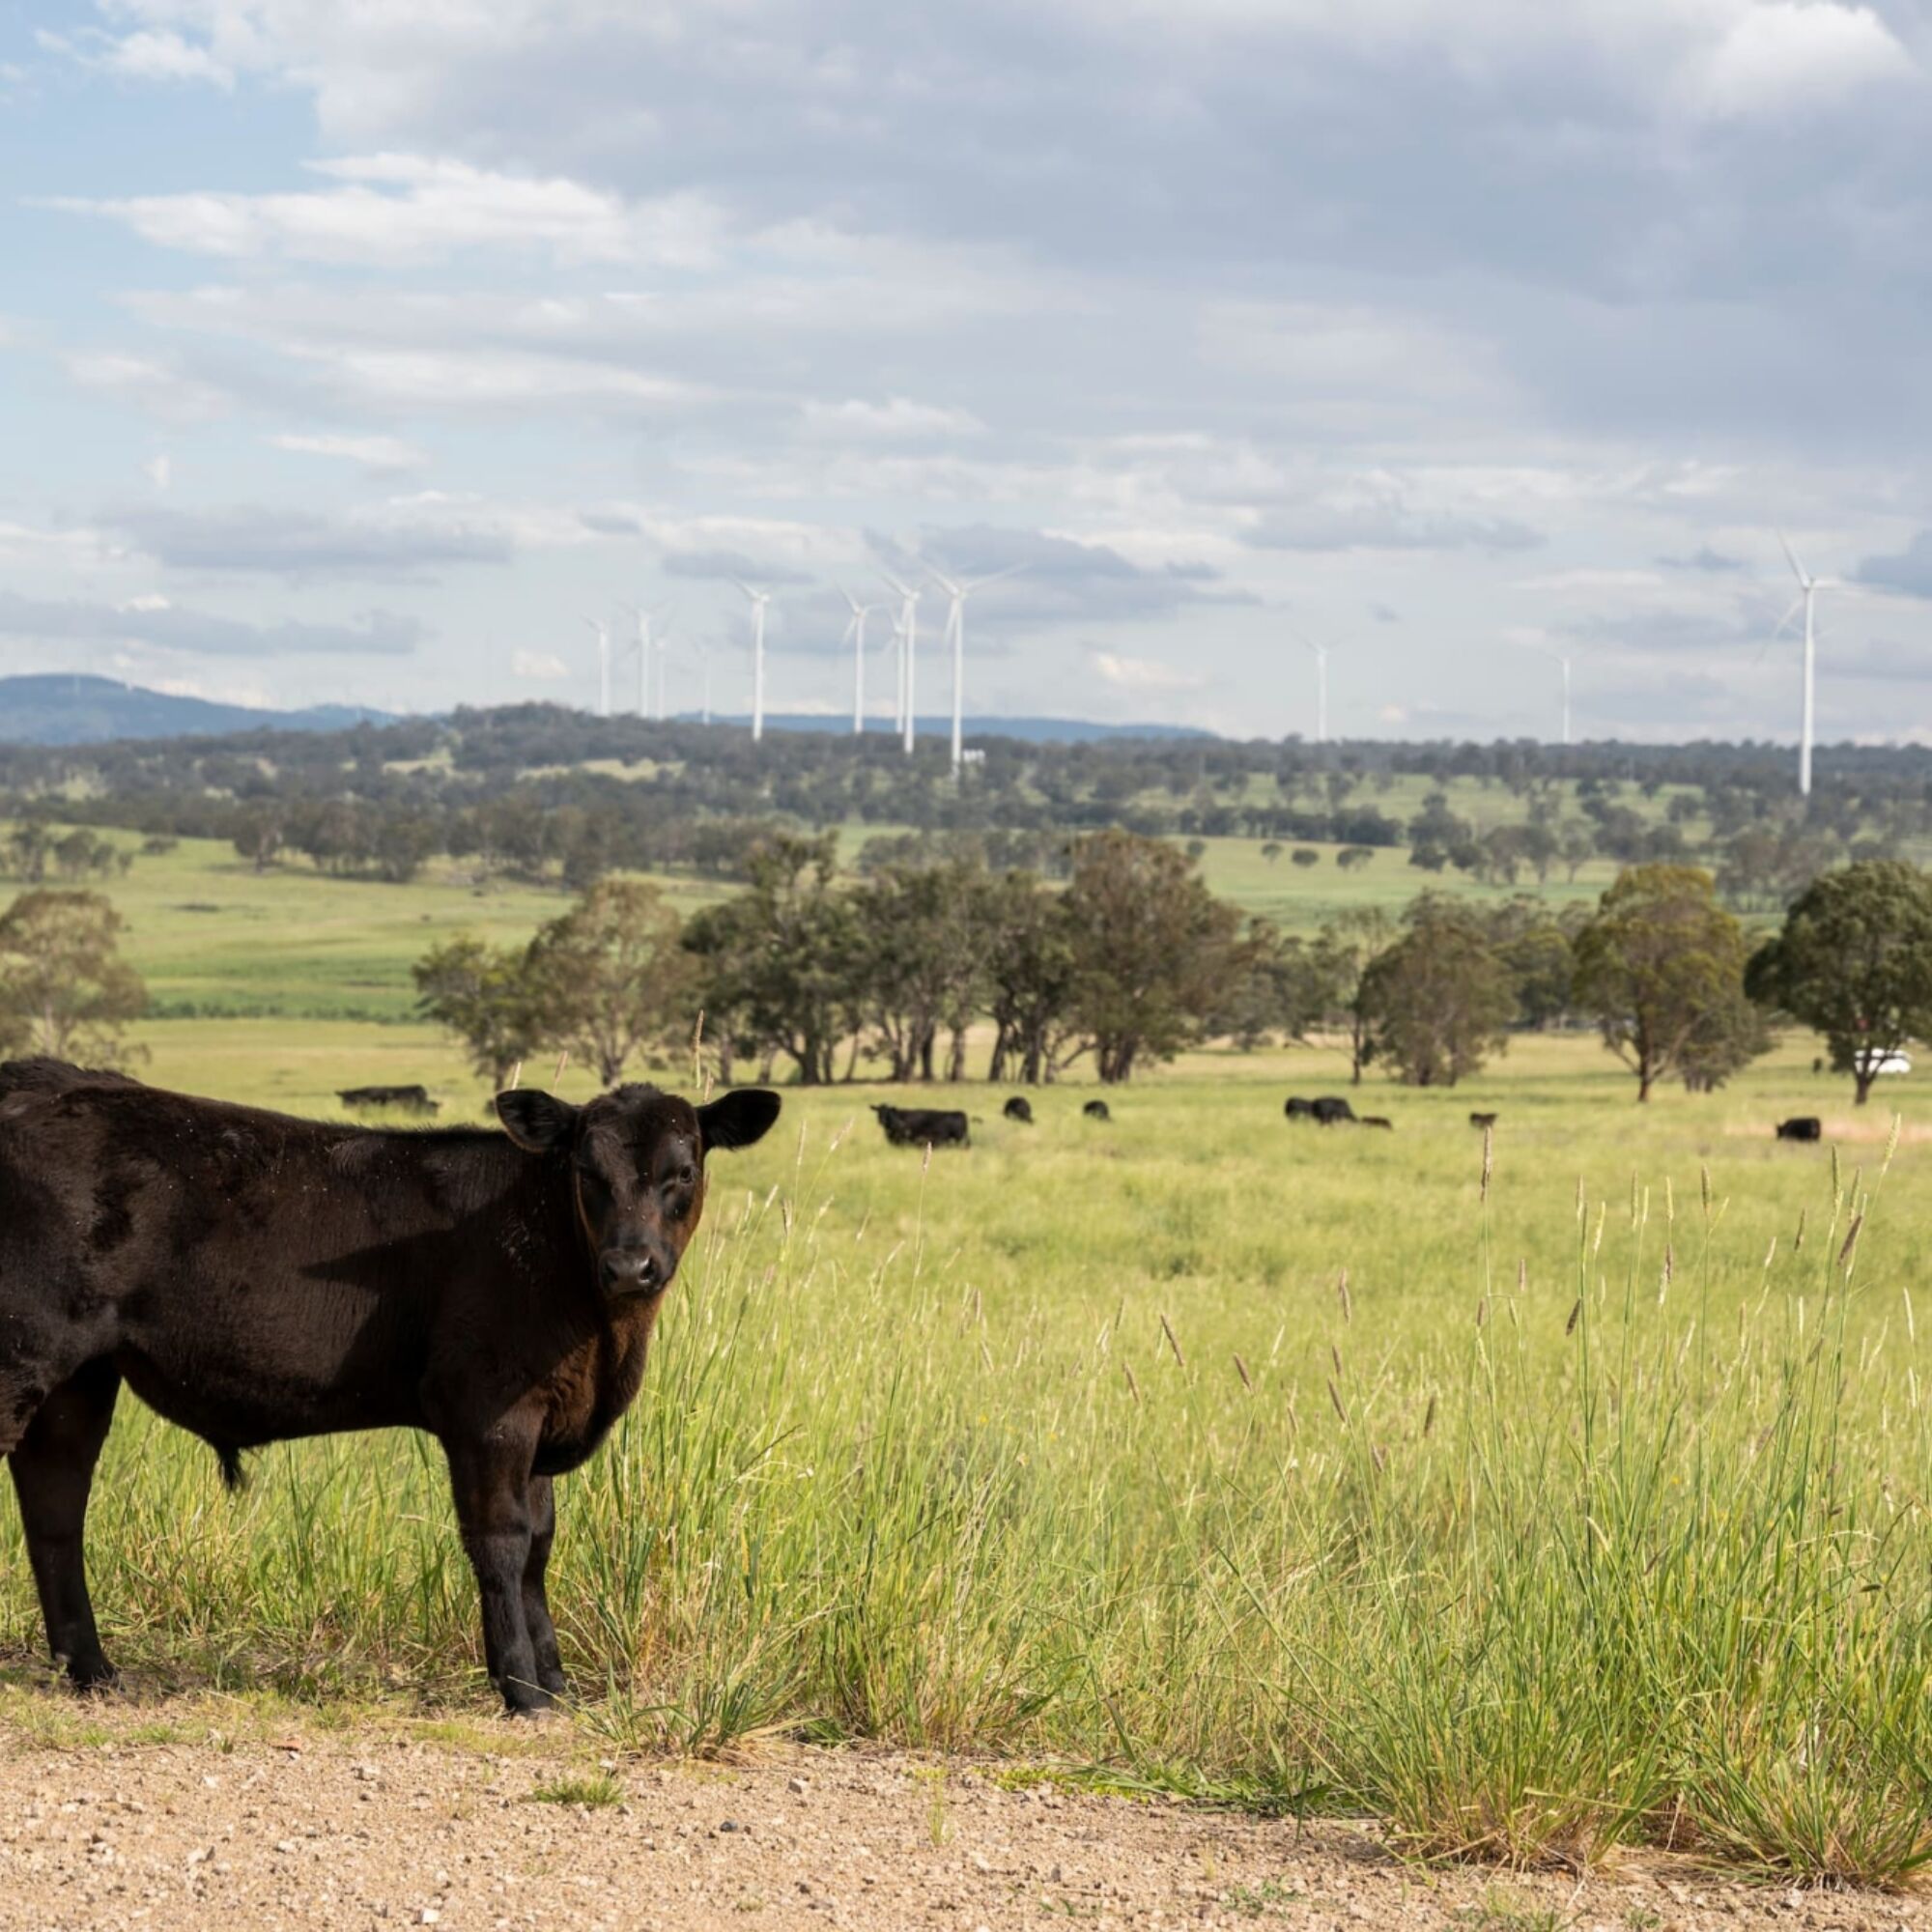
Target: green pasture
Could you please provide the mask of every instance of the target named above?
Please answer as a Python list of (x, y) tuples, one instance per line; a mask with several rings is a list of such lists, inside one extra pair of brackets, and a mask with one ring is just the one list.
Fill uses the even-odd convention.
[[(708, 1223), (671, 1293), (643, 1398), (596, 1462), (565, 1483), (553, 1593), (590, 1735), (618, 1749), (721, 1750), (771, 1731), (954, 1749), (1264, 1806), (1374, 1811), (1415, 1850), (1540, 1861), (1665, 1839), (1764, 1872), (1899, 1883), (1932, 1847), (1927, 1376), (1918, 1322), (1932, 1208), (1921, 1171), (1932, 1122), (1914, 1076), (1889, 1094), (1905, 1116), (1889, 1176), (1887, 1112), (1857, 1113), (1798, 1041), (1720, 1095), (1633, 1104), (1633, 1083), (1588, 1039), (1524, 1040), (1482, 1081), (1448, 1094), (1362, 1089), (1395, 1131), (1290, 1126), (1283, 1095), (1342, 1090), (1337, 1054), (1209, 1055), (1111, 1095), (1111, 1124), (1083, 1120), (1081, 1084), (1042, 1092), (1032, 1129), (1000, 1119), (998, 1091), (952, 1091), (977, 1118), (971, 1150), (931, 1157), (885, 1147), (867, 1109), (881, 1088), (795, 1092), (766, 1146), (716, 1163)], [(111, 1440), (93, 1523), (97, 1591), (109, 1639), (143, 1688), (270, 1689), (327, 1710), (361, 1699), (485, 1707), (473, 1597), (434, 1451), (408, 1436), (271, 1448), (240, 1499), (223, 1493), (209, 1451), (128, 1405)], [(424, 1078), (461, 1119), (484, 1096), (447, 1051), (415, 1026), (224, 1019), (149, 1025), (152, 1079), (318, 1112), (351, 1079)], [(39, 1633), (12, 1516), (0, 1522), (0, 1658), (28, 1681)], [(1825, 1148), (1776, 1145), (1771, 1122), (1799, 1109), (1827, 1117)], [(1499, 1111), (1487, 1192), (1471, 1107)]]
[[(971, 1149), (933, 1156), (886, 1147), (867, 1110), (880, 1087), (795, 1091), (764, 1146), (715, 1161), (707, 1222), (670, 1293), (641, 1400), (602, 1454), (562, 1485), (553, 1596), (585, 1731), (603, 1749), (721, 1751), (771, 1735), (886, 1741), (1273, 1809), (1373, 1813), (1416, 1853), (1573, 1862), (1657, 1843), (1780, 1878), (1905, 1884), (1932, 1851), (1932, 1577), (1927, 1533), (1932, 1108), (1918, 1072), (1860, 1111), (1796, 1037), (1719, 1094), (1634, 1101), (1634, 1083), (1589, 1037), (1520, 1039), (1476, 1082), (1428, 1094), (1371, 1080), (1353, 1097), (1394, 1131), (1289, 1125), (1283, 1097), (1349, 1091), (1340, 1052), (1201, 1053), (1110, 1095), (1110, 1124), (1082, 1119), (1083, 1081), (1037, 1093), (1035, 1127), (1004, 1122), (999, 1089), (935, 1090), (976, 1116)], [(210, 1451), (124, 1403), (90, 1524), (105, 1637), (142, 1696), (176, 1688), (277, 1692), (317, 1708), (487, 1709), (474, 1599), (434, 1448), (408, 1435), (285, 1445), (256, 1455), (245, 1493), (224, 1493)], [(405, 889), (250, 871), (216, 849), (185, 847), (115, 883), (136, 962), (172, 1011), (196, 994), (224, 1017), (156, 1017), (138, 1029), (153, 1081), (324, 1115), (340, 1086), (423, 1080), (451, 1120), (480, 1119), (486, 1094), (450, 1047), (408, 1017), (407, 964), (437, 932), (522, 933), (562, 899), (433, 879)], [(52, 1699), (15, 1518), (0, 1511), (0, 1682)], [(1772, 1122), (1801, 1111), (1826, 1119), (1825, 1146), (1776, 1144)], [(1488, 1150), (1469, 1110), (1500, 1114)]]
[[(390, 1023), (408, 1018), (414, 1007), (409, 966), (436, 942), (467, 930), (498, 943), (524, 940), (569, 905), (572, 895), (495, 880), (480, 885), (461, 867), (440, 861), (413, 882), (398, 885), (322, 874), (299, 860), (260, 872), (224, 843), (185, 838), (172, 853), (137, 858), (128, 875), (91, 886), (107, 894), (128, 923), (123, 947), (144, 976), (156, 1012), (169, 1017), (273, 1017)], [(729, 889), (680, 876), (660, 881), (686, 913)], [(114, 842), (135, 849), (136, 838), (114, 833)]]
[[(498, 943), (521, 941), (571, 902), (565, 891), (474, 878), (467, 867), (440, 861), (404, 886), (327, 875), (297, 859), (260, 873), (223, 842), (185, 839), (169, 854), (137, 858), (128, 875), (99, 885), (129, 923), (125, 946), (146, 980), (156, 1014), (203, 1018), (276, 1017), (395, 1024), (408, 1018), (414, 1004), (408, 967), (435, 943), (466, 930)], [(1334, 863), (1336, 847), (1321, 844), (1316, 867), (1295, 867), (1287, 846), (1273, 862), (1262, 857), (1264, 841), (1219, 838), (1203, 841), (1202, 874), (1214, 892), (1293, 932), (1310, 933), (1340, 910), (1374, 904), (1394, 915), (1425, 888), (1482, 902), (1506, 895), (1454, 872), (1429, 874), (1409, 865), (1406, 848), (1378, 849), (1367, 866), (1346, 872)], [(1544, 894), (1552, 905), (1593, 900), (1616, 876), (1613, 863), (1592, 862), (1572, 887), (1554, 873)], [(658, 881), (686, 914), (735, 890), (727, 884), (669, 873)], [(855, 857), (861, 829), (848, 827), (842, 846)], [(133, 848), (132, 837), (114, 833), (116, 842)]]

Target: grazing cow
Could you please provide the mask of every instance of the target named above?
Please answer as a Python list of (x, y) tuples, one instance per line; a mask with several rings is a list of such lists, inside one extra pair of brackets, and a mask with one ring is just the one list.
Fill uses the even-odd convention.
[(1083, 1116), (1087, 1119), (1103, 1122), (1110, 1122), (1112, 1118), (1110, 1108), (1106, 1101), (1095, 1098), (1085, 1103), (1082, 1109)]
[(1359, 1124), (1365, 1127), (1393, 1130), (1393, 1122), (1388, 1118), (1369, 1116), (1359, 1118)]
[(777, 1094), (745, 1089), (699, 1106), (648, 1086), (627, 1086), (576, 1107), (533, 1089), (497, 1094), (500, 1128), (386, 1129), (318, 1122), (184, 1095), (43, 1060), (0, 1065), (0, 1451), (8, 1454), (50, 1645), (78, 1688), (110, 1682), (85, 1583), (81, 1534), (92, 1476), (121, 1384), (213, 1447), (230, 1487), (240, 1485), (242, 1452), (272, 1441), (370, 1428), (419, 1428), (437, 1436), (448, 1461), (459, 1528), (479, 1584), (487, 1668), (513, 1713), (544, 1708), (565, 1687), (544, 1586), (554, 1523), (553, 1481), (594, 1452), (638, 1393), (655, 1317), (703, 1208), (706, 1155), (759, 1141), (781, 1110)]
[(440, 1109), (440, 1103), (433, 1099), (422, 1085), (396, 1085), (392, 1086), (372, 1086), (339, 1091), (337, 1097), (345, 1107), (356, 1111), (388, 1108), (423, 1117), (434, 1116)]
[(1819, 1142), (1822, 1137), (1822, 1122), (1818, 1117), (1794, 1117), (1776, 1124), (1775, 1135), (1776, 1139), (1797, 1142)]
[(1024, 1124), (1034, 1124), (1034, 1117), (1029, 1098), (1015, 1094), (1007, 1100), (1003, 1109), (1004, 1118)]
[(968, 1116), (962, 1111), (900, 1108), (880, 1103), (872, 1108), (890, 1144), (895, 1146), (965, 1147), (970, 1145)]
[(1496, 1112), (1472, 1112), (1468, 1116), (1469, 1125), (1479, 1129), (1492, 1129), (1498, 1122), (1499, 1116)]
[(1320, 1097), (1311, 1102), (1311, 1112), (1318, 1124), (1328, 1126), (1346, 1122), (1354, 1122), (1356, 1118), (1349, 1101), (1341, 1097)]
[(1284, 1113), (1288, 1120), (1313, 1120), (1315, 1116), (1315, 1104), (1309, 1100), (1301, 1097), (1289, 1097), (1285, 1104)]

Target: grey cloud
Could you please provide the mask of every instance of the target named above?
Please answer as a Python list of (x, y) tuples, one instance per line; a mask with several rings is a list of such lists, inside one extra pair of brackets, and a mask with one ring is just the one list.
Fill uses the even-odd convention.
[(1668, 569), (1711, 574), (1735, 573), (1745, 568), (1743, 561), (1730, 556), (1706, 544), (1686, 554), (1660, 556), (1657, 560), (1660, 566)]
[(1923, 647), (1889, 639), (1871, 639), (1860, 649), (1848, 652), (1833, 649), (1829, 639), (1821, 653), (1821, 677), (1827, 679), (1845, 678), (1865, 681), (1918, 684), (1932, 682), (1932, 654)]
[(889, 569), (910, 581), (921, 578), (928, 561), (956, 579), (975, 579), (1012, 569), (1017, 574), (986, 586), (971, 605), (977, 621), (1013, 625), (1142, 620), (1169, 617), (1194, 606), (1255, 604), (1253, 593), (1225, 584), (1218, 571), (1202, 562), (1182, 562), (1156, 569), (1136, 564), (1113, 548), (1042, 532), (982, 525), (925, 531), (918, 554), (876, 532), (868, 539)]
[(670, 576), (727, 582), (738, 579), (763, 589), (811, 582), (810, 575), (788, 567), (761, 561), (745, 553), (731, 550), (715, 549), (668, 553), (661, 566)]
[(1516, 519), (1418, 512), (1394, 501), (1349, 507), (1315, 505), (1268, 514), (1245, 537), (1256, 548), (1290, 551), (1327, 552), (1357, 550), (1404, 551), (1471, 549), (1501, 553), (1535, 549), (1545, 541), (1541, 533)]
[(44, 639), (135, 642), (162, 649), (213, 656), (365, 655), (399, 657), (413, 654), (427, 636), (424, 627), (413, 618), (380, 610), (367, 611), (350, 624), (285, 620), (270, 624), (257, 624), (172, 606), (155, 609), (128, 608), (77, 600), (42, 600), (0, 591), (0, 635)]
[(1932, 598), (1932, 529), (1918, 532), (1902, 553), (1889, 556), (1880, 555), (1863, 558), (1853, 574), (1855, 581), (1878, 588), (1922, 598)]
[(187, 512), (144, 505), (108, 514), (102, 525), (134, 549), (163, 564), (184, 569), (306, 578), (413, 579), (438, 565), (507, 563), (513, 547), (501, 531), (465, 526), (353, 520), (299, 510), (242, 508)]

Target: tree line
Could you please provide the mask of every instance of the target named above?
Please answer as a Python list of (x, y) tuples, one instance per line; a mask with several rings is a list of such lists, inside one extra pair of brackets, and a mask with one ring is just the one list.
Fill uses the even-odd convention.
[[(1348, 848), (1350, 865), (1395, 864), (1398, 847), (1426, 874), (1458, 870), (1502, 887), (1574, 873), (1585, 862), (1705, 864), (1734, 906), (1780, 906), (1831, 866), (1898, 853), (1932, 831), (1932, 754), (1920, 748), (1825, 747), (1812, 798), (1794, 798), (1787, 752), (1763, 745), (1312, 744), (1181, 736), (1061, 744), (985, 737), (968, 784), (956, 784), (938, 741), (906, 759), (886, 733), (772, 733), (757, 747), (736, 726), (591, 718), (554, 706), (525, 704), (325, 733), (260, 732), (88, 747), (0, 746), (0, 810), (163, 836), (219, 838), (264, 868), (298, 857), (322, 870), (400, 882), (433, 859), (579, 889), (611, 871), (681, 869), (743, 880), (751, 854), (776, 832), (802, 834), (856, 823), (882, 828), (881, 838), (973, 837), (1009, 846), (994, 862), (1063, 871), (1069, 841), (1109, 827), (1184, 841), (1219, 838), (1250, 838), (1305, 866), (1315, 845)], [(1455, 780), (1502, 790), (1520, 803), (1514, 823), (1478, 828), (1439, 789)], [(1406, 814), (1390, 807), (1396, 785), (1419, 779), (1437, 788)]]
[[(1932, 874), (1897, 860), (1862, 860), (1816, 878), (1755, 950), (1706, 870), (1658, 862), (1627, 868), (1594, 906), (1552, 910), (1531, 895), (1486, 905), (1425, 891), (1398, 917), (1368, 907), (1338, 915), (1310, 939), (1286, 934), (1211, 895), (1188, 855), (1171, 842), (1115, 830), (1076, 841), (1064, 886), (969, 855), (841, 880), (832, 838), (773, 837), (752, 856), (750, 890), (682, 920), (657, 885), (637, 878), (604, 877), (520, 948), (462, 937), (434, 947), (412, 969), (422, 1012), (460, 1037), (478, 1071), (497, 1087), (531, 1054), (568, 1050), (611, 1085), (635, 1065), (667, 1064), (704, 1042), (721, 1078), (786, 1071), (803, 1085), (853, 1079), (880, 1065), (895, 1081), (965, 1080), (973, 1030), (987, 1037), (986, 1079), (1041, 1085), (1087, 1060), (1101, 1082), (1116, 1083), (1210, 1038), (1249, 1051), (1275, 1041), (1341, 1040), (1357, 1082), (1372, 1067), (1413, 1087), (1452, 1086), (1481, 1069), (1519, 1031), (1588, 1023), (1633, 1072), (1642, 1100), (1664, 1079), (1712, 1092), (1769, 1047), (1775, 1024), (1794, 1021), (1817, 1032), (1861, 1105), (1893, 1056), (1932, 1037)], [(128, 1057), (125, 1033), (148, 1006), (142, 980), (119, 949), (125, 923), (99, 892), (36, 885), (0, 913), (0, 1053), (30, 1051), (111, 1064)]]
[[(833, 838), (777, 837), (753, 853), (748, 891), (681, 921), (656, 886), (606, 878), (520, 949), (463, 938), (436, 946), (413, 969), (423, 1012), (462, 1038), (479, 1071), (499, 1085), (525, 1057), (568, 1049), (613, 1081), (634, 1057), (646, 1063), (685, 1051), (701, 1030), (719, 1074), (823, 1084), (882, 1072), (893, 1081), (1049, 1082), (1084, 1062), (1108, 1085), (1212, 1038), (1251, 1051), (1275, 1041), (1341, 1040), (1357, 1083), (1373, 1067), (1413, 1087), (1452, 1086), (1481, 1069), (1520, 1031), (1588, 1023), (1635, 1077), (1639, 1100), (1672, 1077), (1693, 1092), (1713, 1092), (1766, 1050), (1780, 1019), (1815, 1027), (1862, 1103), (1888, 1056), (1932, 1034), (1932, 877), (1901, 861), (1863, 861), (1822, 877), (1798, 899), (1779, 932), (1755, 951), (1703, 869), (1658, 862), (1628, 867), (1595, 906), (1553, 911), (1530, 895), (1484, 905), (1425, 891), (1398, 918), (1374, 907), (1348, 911), (1304, 940), (1211, 895), (1189, 857), (1171, 842), (1113, 830), (1075, 842), (1064, 886), (958, 855), (933, 866), (891, 865), (853, 884), (838, 876)], [(968, 1065), (974, 1031), (987, 1041), (981, 1069)]]

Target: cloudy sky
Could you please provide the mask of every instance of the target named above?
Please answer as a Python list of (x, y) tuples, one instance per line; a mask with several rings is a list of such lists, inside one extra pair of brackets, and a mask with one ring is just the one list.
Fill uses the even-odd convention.
[[(1331, 726), (1355, 735), (1554, 734), (1558, 652), (1573, 655), (1579, 735), (1790, 737), (1799, 688), (1779, 525), (1808, 566), (1853, 586), (1826, 597), (1820, 716), (1825, 736), (1932, 736), (1932, 0), (15, 0), (0, 43), (0, 671), (74, 668), (254, 703), (355, 700), (415, 710), (532, 696), (591, 702), (596, 647), (584, 620), (627, 600), (674, 605), (670, 700), (690, 705), (706, 646), (721, 709), (747, 702), (747, 617), (732, 573), (771, 585), (774, 706), (850, 707), (842, 587), (883, 597), (879, 570), (1023, 571), (982, 591), (969, 611), (972, 711), (1183, 721), (1248, 735), (1313, 728), (1312, 638), (1331, 646)], [(941, 696), (936, 593), (922, 603), (922, 696)], [(885, 617), (872, 626), (872, 690), (887, 690)]]

